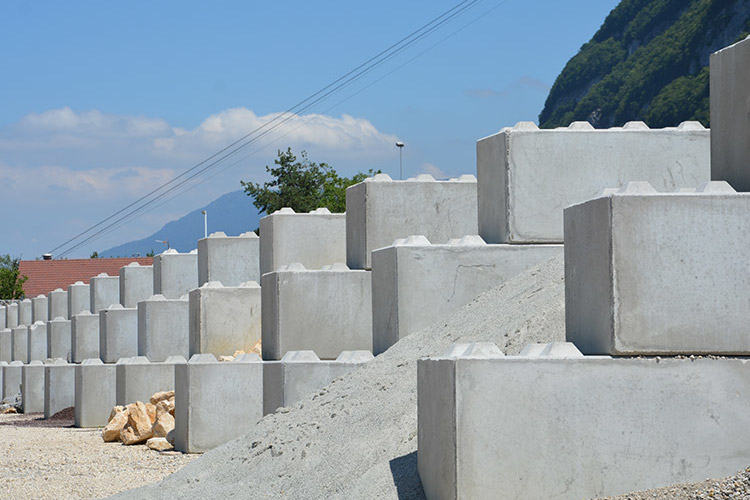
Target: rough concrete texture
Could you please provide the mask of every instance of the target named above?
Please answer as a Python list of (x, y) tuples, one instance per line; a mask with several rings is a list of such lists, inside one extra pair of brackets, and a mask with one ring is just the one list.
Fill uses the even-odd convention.
[(658, 193), (647, 183), (631, 183), (616, 192), (569, 208), (565, 210), (566, 308), (567, 338), (587, 354), (613, 354), (622, 355), (695, 353), (747, 355), (750, 351), (748, 295), (750, 284), (750, 269), (737, 265), (750, 259), (750, 233), (746, 230), (750, 201), (750, 194), (737, 194), (724, 182), (712, 182), (694, 193)]
[(750, 386), (750, 364), (745, 359), (658, 359), (622, 359), (603, 357), (553, 357), (531, 356), (505, 357), (485, 347), (477, 354), (473, 345), (466, 354), (451, 352), (439, 357), (418, 362), (419, 414), (418, 467), (427, 498), (436, 499), (471, 498), (560, 498), (589, 498), (730, 474), (746, 464), (750, 456), (750, 408), (747, 397)]
[(12, 352), (13, 348), (12, 337), (12, 330), (7, 328), (0, 330), (0, 361), (8, 362), (12, 361)]
[(155, 295), (162, 295), (169, 299), (177, 299), (186, 294), (191, 290), (198, 287), (197, 250), (182, 254), (173, 249), (169, 249), (161, 254), (154, 257), (153, 266), (153, 289)]
[(747, 84), (750, 79), (750, 36), (746, 39), (710, 55), (710, 115), (712, 131), (711, 152), (711, 179), (728, 181), (737, 191), (750, 192), (750, 139), (750, 91)]
[(10, 364), (6, 361), (0, 361), (0, 398), (4, 398), (3, 391), (4, 384), (4, 380), (5, 368)]
[(260, 238), (251, 230), (236, 237), (230, 237), (222, 232), (213, 233), (206, 238), (198, 239), (198, 273), (200, 286), (211, 281), (217, 281), (226, 286), (235, 286), (248, 281), (260, 282)]
[(90, 427), (102, 427), (107, 425), (111, 410), (116, 404), (116, 364), (103, 364), (100, 358), (87, 359), (75, 367), (75, 426), (83, 428)]
[(274, 271), (293, 263), (300, 263), (309, 269), (319, 269), (324, 266), (346, 261), (346, 214), (331, 214), (327, 208), (320, 208), (308, 213), (296, 213), (293, 209), (286, 207), (260, 219), (260, 275)]
[(522, 122), (477, 142), (477, 159), (479, 212), (479, 234), (489, 243), (563, 242), (563, 209), (569, 205), (582, 202), (599, 194), (604, 188), (619, 187), (628, 181), (648, 181), (661, 191), (697, 187), (710, 179), (710, 132), (697, 122), (685, 122), (676, 128), (650, 130), (641, 122), (631, 122), (620, 128), (597, 130), (585, 123), (575, 122), (567, 128), (552, 130), (540, 130), (532, 122)]
[(119, 303), (119, 276), (110, 276), (106, 273), (102, 273), (97, 276), (91, 278), (90, 283), (90, 310), (92, 314), (97, 314), (102, 310), (108, 308), (110, 305)]
[(253, 353), (238, 356), (231, 362), (220, 362), (211, 354), (195, 354), (187, 364), (175, 365), (175, 449), (189, 453), (202, 453), (221, 445), (249, 431), (263, 415), (263, 363), (257, 355)]
[(44, 295), (39, 295), (36, 297), (31, 299), (32, 303), (32, 323), (39, 321), (47, 322), (49, 318), (48, 317), (48, 298)]
[(23, 413), (40, 413), (44, 411), (44, 365), (42, 361), (38, 360), (33, 360), (28, 364), (23, 366), (21, 372), (21, 394)]
[(72, 361), (72, 334), (71, 321), (62, 317), (57, 317), (47, 323), (47, 331), (48, 357), (53, 359), (58, 358), (64, 359), (69, 362)]
[(47, 419), (51, 416), (64, 409), (74, 406), (75, 402), (75, 369), (76, 365), (67, 363), (64, 359), (56, 359), (44, 366), (45, 374), (44, 385), (45, 383), (44, 408), (44, 418)]
[(19, 315), (19, 319), (18, 321), (19, 325), (24, 325), (28, 326), (32, 324), (32, 303), (30, 299), (25, 299), (19, 302), (19, 307), (18, 311)]
[(372, 350), (371, 272), (362, 270), (350, 270), (343, 264), (339, 263), (321, 270), (309, 271), (300, 264), (293, 264), (262, 276), (262, 352), (264, 360), (279, 360), (287, 351), (312, 350), (322, 359), (334, 359), (344, 350)]
[(72, 319), (68, 314), (68, 300), (67, 291), (58, 288), (48, 293), (48, 318), (64, 317), (66, 319)]
[(116, 365), (116, 405), (126, 405), (137, 401), (148, 402), (150, 397), (157, 392), (175, 390), (175, 365), (187, 363), (185, 358), (180, 356), (172, 356), (164, 362), (151, 362), (144, 356), (120, 359)]
[(23, 363), (28, 363), (28, 327), (24, 325), (20, 325), (12, 328), (12, 359), (20, 361)]
[(288, 351), (280, 361), (268, 361), (264, 363), (263, 384), (263, 415), (272, 413), (281, 407), (289, 407), (304, 399), (308, 395), (329, 385), (333, 380), (346, 374), (359, 367), (364, 363), (374, 359), (371, 351), (345, 351), (335, 360), (321, 361), (313, 351)]
[(90, 285), (86, 284), (81, 281), (77, 281), (76, 283), (69, 285), (67, 289), (68, 293), (67, 297), (68, 303), (68, 313), (67, 318), (69, 319), (83, 311), (91, 312), (91, 304)]
[(0, 330), (2, 330), (6, 328), (7, 322), (7, 316), (6, 318), (7, 311), (6, 306), (2, 305), (0, 305)]
[(88, 358), (96, 358), (100, 357), (99, 348), (100, 348), (99, 329), (99, 314), (94, 314), (84, 311), (73, 316), (71, 322), (71, 355), (74, 363), (79, 363)]
[(138, 313), (137, 308), (125, 308), (120, 304), (114, 304), (107, 309), (100, 311), (99, 316), (99, 358), (105, 363), (115, 363), (121, 358), (133, 357), (138, 355)]
[(153, 266), (142, 266), (137, 262), (132, 262), (119, 270), (119, 303), (126, 308), (136, 308), (138, 302), (149, 299), (154, 293), (153, 290), (154, 283), (153, 272)]
[(28, 326), (27, 343), (28, 360), (38, 360), (42, 361), (48, 358), (48, 348), (47, 323), (40, 321)]
[(209, 353), (217, 357), (224, 355), (232, 355), (238, 350), (250, 351), (261, 339), (261, 287), (254, 281), (243, 283), (239, 286), (225, 287), (218, 282), (211, 281), (189, 293), (189, 349), (190, 355)]
[(454, 342), (493, 341), (506, 353), (517, 353), (530, 342), (564, 341), (564, 299), (562, 259), (557, 259), (527, 271), (479, 297), (438, 324), (404, 338), (383, 354), (296, 404), (267, 416), (245, 436), (207, 453), (197, 461), (160, 483), (125, 493), (116, 498), (140, 499), (213, 497), (222, 498), (247, 496), (249, 491), (258, 498), (375, 498), (399, 500), (423, 498), (416, 462), (417, 430), (416, 359), (441, 353)]
[(6, 328), (13, 328), (18, 326), (18, 302), (11, 302), (6, 305)]
[(346, 219), (347, 265), (352, 269), (371, 269), (371, 251), (393, 244), (394, 240), (416, 234), (423, 235), (436, 244), (445, 243), (451, 239), (478, 233), (477, 218), (477, 179), (470, 174), (446, 181), (437, 181), (427, 173), (404, 181), (394, 181), (386, 174), (379, 174), (346, 189), (347, 215)]
[(23, 361), (16, 360), (11, 362), (7, 365), (2, 367), (3, 371), (2, 384), (2, 395), (3, 399), (14, 395), (21, 392), (22, 373)]
[(161, 295), (155, 295), (148, 300), (138, 303), (138, 356), (145, 356), (153, 362), (165, 361), (169, 356), (178, 355), (187, 359), (189, 353), (189, 302), (187, 297), (179, 299), (168, 299)]
[(423, 236), (411, 236), (404, 239), (395, 240), (394, 245), (373, 251), (372, 256), (373, 351), (377, 356), (403, 337), (438, 322), (444, 317), (468, 303), (480, 294), (495, 287), (521, 272), (553, 257), (563, 255), (563, 245), (488, 245), (478, 236), (467, 236), (442, 245), (433, 245)]

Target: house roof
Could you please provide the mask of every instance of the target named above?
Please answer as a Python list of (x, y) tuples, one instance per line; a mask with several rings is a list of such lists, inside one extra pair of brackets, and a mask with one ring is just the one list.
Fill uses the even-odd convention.
[(20, 261), (19, 266), (19, 275), (29, 277), (22, 287), (27, 298), (32, 298), (41, 294), (45, 295), (58, 288), (66, 290), (69, 285), (79, 281), (86, 283), (92, 278), (102, 273), (106, 273), (111, 276), (118, 276), (120, 268), (132, 262), (137, 262), (141, 265), (152, 265), (153, 257), (132, 257), (128, 258), (111, 258), (44, 260), (36, 260)]

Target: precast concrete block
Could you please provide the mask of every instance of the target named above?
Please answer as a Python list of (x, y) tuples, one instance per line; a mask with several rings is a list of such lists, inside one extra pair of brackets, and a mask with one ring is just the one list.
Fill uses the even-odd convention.
[(726, 181), (739, 191), (745, 192), (750, 191), (750, 112), (750, 90), (747, 83), (750, 79), (750, 37), (710, 55), (710, 116), (712, 132), (711, 149), (711, 179)]
[(142, 266), (137, 262), (133, 262), (123, 267), (119, 270), (120, 304), (127, 308), (136, 308), (138, 302), (149, 299), (154, 293), (153, 290), (154, 283), (153, 272), (153, 266)]
[(193, 289), (198, 287), (198, 260), (197, 249), (187, 253), (179, 253), (173, 249), (169, 249), (161, 254), (154, 257), (153, 266), (153, 289), (155, 295), (162, 295), (169, 299), (178, 299)]
[(138, 355), (138, 308), (125, 308), (120, 304), (114, 304), (99, 312), (99, 357), (106, 363), (114, 363), (121, 358), (133, 357)]
[(48, 293), (48, 318), (53, 319), (51, 318), (63, 317), (66, 319), (72, 319), (68, 314), (68, 300), (67, 291), (58, 288)]
[(19, 321), (18, 319), (19, 325), (24, 325), (28, 326), (32, 324), (32, 318), (33, 314), (32, 307), (32, 303), (30, 299), (25, 299), (19, 302)]
[(8, 362), (12, 361), (13, 348), (12, 335), (12, 329), (5, 328), (0, 331), (0, 361)]
[(263, 409), (264, 415), (272, 413), (281, 407), (290, 407), (311, 394), (327, 386), (336, 379), (358, 368), (374, 357), (370, 351), (343, 351), (336, 360), (321, 361), (313, 351), (288, 351), (280, 361), (270, 361), (264, 362), (263, 391), (264, 396)]
[(32, 323), (39, 321), (46, 322), (49, 320), (48, 315), (48, 298), (44, 295), (39, 295), (36, 297), (31, 299), (32, 303)]
[(750, 234), (747, 230), (747, 215), (750, 211), (750, 194), (737, 194), (726, 182), (710, 182), (697, 192), (657, 193), (648, 183), (631, 183), (616, 192), (567, 208), (565, 212), (565, 239), (566, 338), (586, 354), (634, 355), (649, 354), (749, 354), (750, 350), (748, 295), (750, 288), (750, 267), (737, 264), (750, 262)]
[(198, 265), (199, 285), (201, 286), (211, 281), (217, 281), (228, 287), (238, 286), (242, 283), (250, 281), (260, 282), (260, 265), (259, 261), (260, 245), (260, 238), (251, 230), (236, 237), (229, 237), (223, 232), (213, 233), (206, 238), (198, 239)]
[(71, 355), (74, 363), (79, 363), (88, 358), (98, 358), (100, 355), (99, 350), (100, 346), (99, 331), (99, 314), (93, 314), (83, 310), (82, 312), (73, 316), (71, 322)]
[(81, 364), (75, 366), (75, 426), (81, 428), (102, 427), (107, 424), (111, 410), (116, 404), (116, 364), (105, 364), (98, 358), (84, 360)]
[(119, 276), (110, 276), (106, 273), (102, 273), (97, 276), (92, 277), (89, 284), (90, 288), (90, 313), (96, 314), (112, 305), (120, 303), (120, 299)]
[(271, 272), (293, 263), (300, 263), (309, 269), (319, 269), (324, 266), (346, 261), (346, 214), (333, 214), (326, 208), (320, 208), (308, 213), (297, 213), (291, 208), (286, 207), (260, 219), (260, 275)]
[(48, 358), (48, 346), (47, 323), (41, 321), (37, 321), (28, 327), (27, 338), (27, 351), (29, 361), (37, 360), (42, 361)]
[(47, 332), (48, 358), (60, 358), (70, 362), (72, 361), (72, 334), (71, 321), (62, 317), (57, 317), (47, 322)]
[(479, 295), (503, 283), (514, 276), (546, 260), (563, 254), (563, 246), (554, 244), (538, 245), (488, 245), (477, 235), (449, 241), (448, 244), (433, 245), (423, 236), (413, 236), (395, 241), (393, 245), (372, 252), (372, 282), (373, 348), (376, 355), (383, 352), (403, 337), (438, 322), (453, 312), (470, 302)]
[(11, 302), (6, 304), (6, 327), (11, 329), (19, 325), (18, 302)]
[(217, 357), (224, 355), (232, 355), (238, 350), (250, 351), (261, 339), (261, 287), (254, 281), (243, 283), (239, 286), (225, 287), (220, 283), (212, 281), (189, 293), (189, 347), (191, 355), (209, 353)]
[(641, 122), (632, 122), (621, 128), (596, 130), (587, 123), (575, 122), (565, 129), (541, 130), (532, 122), (522, 122), (477, 142), (477, 151), (479, 235), (488, 243), (561, 243), (563, 239), (563, 211), (565, 207), (593, 198), (605, 188), (618, 187), (630, 181), (648, 181), (661, 191), (669, 191), (679, 188), (695, 188), (710, 180), (710, 132), (697, 122), (684, 122), (678, 128), (650, 129)]
[(4, 380), (5, 368), (10, 364), (6, 361), (0, 361), (0, 399), (1, 401), (4, 397), (3, 392)]
[(349, 270), (343, 263), (331, 265), (319, 270), (307, 270), (300, 264), (292, 264), (270, 273), (263, 275), (261, 288), (262, 298), (262, 352), (264, 360), (279, 360), (286, 351), (312, 350), (322, 359), (334, 359), (344, 350), (372, 350), (371, 272), (363, 270)]
[(60, 359), (55, 359), (44, 365), (44, 418), (47, 419), (62, 410), (71, 407), (75, 406), (75, 369), (76, 365), (67, 363), (67, 361)]
[(148, 402), (151, 396), (157, 392), (175, 390), (175, 366), (186, 363), (185, 357), (179, 356), (170, 356), (165, 362), (151, 362), (144, 356), (136, 356), (138, 357), (120, 359), (116, 365), (116, 405), (126, 405), (137, 401)]
[(730, 475), (745, 466), (750, 458), (750, 364), (747, 359), (717, 358), (623, 358), (571, 356), (570, 347), (560, 346), (560, 356), (502, 356), (497, 349), (462, 348), (438, 358), (418, 360), (418, 470), (427, 499), (549, 498), (554, 499), (595, 498)]
[(470, 174), (446, 181), (437, 181), (427, 173), (404, 181), (394, 181), (386, 174), (379, 174), (346, 189), (346, 203), (347, 265), (352, 269), (371, 269), (371, 251), (393, 244), (394, 240), (417, 234), (425, 235), (430, 241), (440, 244), (456, 238), (478, 233), (477, 218), (477, 179)]
[(69, 285), (67, 289), (68, 293), (67, 297), (68, 301), (68, 313), (67, 318), (69, 319), (78, 314), (84, 311), (91, 312), (91, 302), (90, 285), (86, 284), (81, 281), (77, 281), (76, 283)]
[(255, 353), (239, 356), (231, 362), (218, 362), (212, 354), (195, 354), (187, 364), (175, 365), (175, 449), (187, 453), (203, 453), (245, 434), (254, 427), (263, 416), (263, 362)]
[(42, 361), (35, 359), (28, 364), (23, 366), (21, 372), (21, 400), (23, 413), (40, 413), (44, 411), (44, 365)]
[(21, 392), (22, 372), (23, 362), (19, 360), (15, 360), (3, 366), (2, 389), (2, 395), (3, 399), (12, 396)]
[(7, 313), (6, 306), (2, 305), (0, 305), (0, 330), (7, 328), (7, 320), (6, 315)]
[(189, 301), (187, 297), (176, 299), (168, 299), (161, 295), (155, 295), (148, 300), (138, 303), (138, 356), (145, 356), (153, 362), (163, 361), (170, 356), (177, 355), (187, 358), (189, 351)]
[(17, 360), (23, 363), (28, 363), (28, 327), (24, 325), (20, 325), (12, 328), (12, 358), (15, 362)]

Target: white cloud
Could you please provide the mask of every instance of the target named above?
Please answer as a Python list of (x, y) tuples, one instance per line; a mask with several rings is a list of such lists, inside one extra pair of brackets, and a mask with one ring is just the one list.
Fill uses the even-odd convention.
[(451, 176), (435, 165), (428, 162), (424, 162), (420, 167), (420, 173), (426, 173), (432, 175), (436, 179), (440, 180), (442, 179), (446, 179)]

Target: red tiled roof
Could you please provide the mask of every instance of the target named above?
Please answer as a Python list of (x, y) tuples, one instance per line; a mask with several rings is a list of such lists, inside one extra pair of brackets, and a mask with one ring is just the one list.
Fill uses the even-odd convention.
[(104, 272), (111, 276), (118, 276), (120, 268), (132, 262), (137, 262), (141, 265), (152, 265), (153, 257), (133, 257), (129, 258), (108, 258), (57, 260), (39, 260), (21, 261), (19, 265), (19, 275), (29, 277), (22, 287), (27, 298), (35, 297), (41, 294), (45, 295), (58, 288), (66, 290), (69, 285), (79, 281), (89, 283), (89, 279)]

